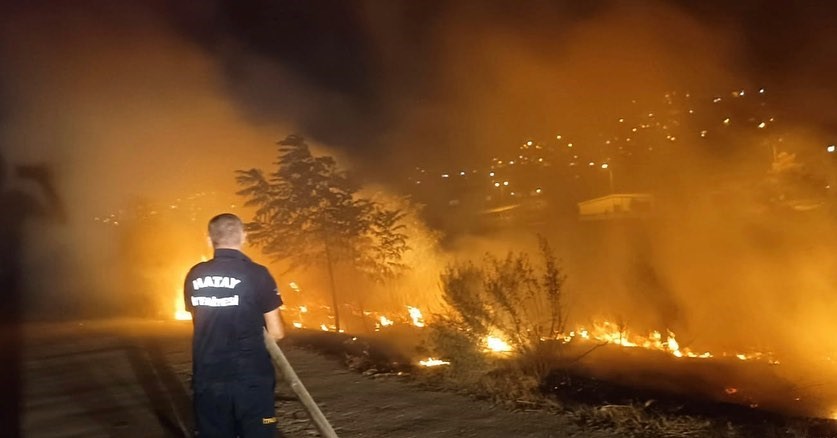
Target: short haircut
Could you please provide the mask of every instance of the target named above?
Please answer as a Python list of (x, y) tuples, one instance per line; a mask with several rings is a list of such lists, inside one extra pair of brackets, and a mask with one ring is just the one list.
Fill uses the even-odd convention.
[(208, 228), (208, 233), (213, 247), (226, 246), (240, 246), (243, 242), (244, 227), (240, 218), (234, 214), (230, 213), (223, 213), (214, 217), (209, 221)]

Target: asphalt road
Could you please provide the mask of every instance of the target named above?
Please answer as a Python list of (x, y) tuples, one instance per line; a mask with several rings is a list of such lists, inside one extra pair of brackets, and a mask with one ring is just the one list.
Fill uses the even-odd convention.
[[(30, 437), (142, 437), (191, 436), (192, 425), (190, 387), (191, 358), (190, 353), (191, 324), (171, 321), (111, 320), (105, 321), (31, 325), (26, 327), (23, 368), (24, 396), (22, 403), (24, 436)], [(308, 350), (288, 345), (283, 349), (299, 376), (341, 437), (524, 437), (605, 436), (582, 432), (559, 416), (536, 412), (509, 412), (486, 403), (455, 394), (422, 390), (401, 376), (368, 377), (348, 370), (336, 360)], [(276, 403), (280, 429), (290, 438), (318, 436), (303, 409), (288, 387), (280, 383), (277, 388)]]

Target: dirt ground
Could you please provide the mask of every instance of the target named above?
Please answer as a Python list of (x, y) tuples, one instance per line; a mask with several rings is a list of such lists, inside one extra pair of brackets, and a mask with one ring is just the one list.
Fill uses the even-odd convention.
[[(23, 430), (26, 437), (140, 437), (191, 436), (192, 424), (189, 383), (191, 368), (190, 346), (191, 324), (171, 321), (110, 320), (106, 321), (29, 325), (26, 331), (24, 358)], [(510, 412), (488, 403), (452, 393), (428, 391), (397, 375), (365, 376), (349, 370), (337, 360), (287, 343), (282, 349), (311, 394), (341, 437), (596, 437), (616, 436), (581, 429), (563, 417), (540, 412)], [(277, 412), (280, 429), (289, 437), (319, 436), (289, 388), (281, 380), (277, 388)]]

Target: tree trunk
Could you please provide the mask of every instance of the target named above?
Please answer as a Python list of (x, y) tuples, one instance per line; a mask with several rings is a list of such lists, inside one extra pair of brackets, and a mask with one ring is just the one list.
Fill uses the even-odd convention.
[(333, 310), (335, 322), (335, 331), (339, 333), (340, 329), (339, 306), (337, 296), (337, 292), (334, 273), (333, 262), (330, 246), (327, 242), (325, 248), (330, 285), (333, 304)]

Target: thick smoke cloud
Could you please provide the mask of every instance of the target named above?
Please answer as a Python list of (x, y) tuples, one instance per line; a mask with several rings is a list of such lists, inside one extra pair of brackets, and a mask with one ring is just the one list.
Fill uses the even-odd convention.
[[(552, 139), (560, 133), (590, 147), (615, 134), (611, 122), (670, 92), (728, 96), (731, 90), (767, 88), (769, 104), (789, 134), (784, 148), (803, 157), (823, 148), (837, 127), (837, 93), (832, 78), (837, 42), (830, 28), (831, 6), (770, 3), (784, 11), (776, 14), (762, 2), (504, 2), (276, 2), (272, 1), (112, 2), (90, 0), (79, 4), (32, 2), (4, 6), (0, 20), (0, 141), (4, 158), (11, 163), (47, 163), (55, 173), (70, 215), (67, 225), (37, 228), (28, 242), (30, 271), (52, 273), (28, 277), (33, 291), (38, 307), (71, 302), (91, 289), (112, 298), (114, 285), (122, 285), (113, 241), (93, 219), (138, 198), (164, 202), (199, 192), (233, 192), (233, 169), (267, 166), (274, 157), (273, 142), (292, 131), (307, 137), (362, 171), (367, 180), (403, 189), (405, 172), (417, 166), (448, 171), (467, 166), (483, 166), (529, 139)], [(820, 336), (798, 335), (831, 331), (827, 299), (834, 285), (833, 224), (816, 215), (800, 223), (783, 217), (766, 219), (753, 191), (735, 182), (767, 177), (771, 154), (750, 135), (705, 142), (680, 140), (648, 165), (636, 188), (658, 194), (661, 208), (658, 218), (642, 230), (600, 229), (570, 217), (556, 218), (550, 234), (567, 268), (577, 315), (622, 317), (631, 325), (682, 329), (690, 341), (712, 348), (751, 346), (790, 351), (792, 355), (836, 345)], [(458, 241), (461, 257), (525, 246), (526, 239), (516, 234), (506, 239)], [(683, 131), (700, 132), (706, 119), (697, 118), (680, 126)], [(577, 198), (557, 198), (572, 207)]]
[[(133, 284), (120, 276), (119, 232), (93, 221), (144, 200), (167, 206), (195, 192), (220, 192), (232, 199), (233, 170), (252, 166), (272, 159), (275, 137), (286, 130), (280, 121), (261, 125), (246, 120), (227, 97), (216, 65), (208, 53), (181, 37), (153, 10), (139, 3), (114, 5), (109, 2), (89, 2), (82, 9), (69, 5), (41, 3), (8, 8), (2, 27), (3, 86), (2, 155), (11, 164), (46, 164), (53, 173), (68, 213), (67, 223), (59, 225), (29, 220), (25, 262), (28, 296), (33, 308), (51, 315), (86, 311), (76, 305), (100, 310), (108, 308), (131, 294), (142, 296), (143, 285)], [(43, 202), (38, 186), (10, 177), (4, 189), (16, 188)], [(148, 240), (167, 233), (148, 230)], [(161, 259), (170, 254), (156, 254)]]

